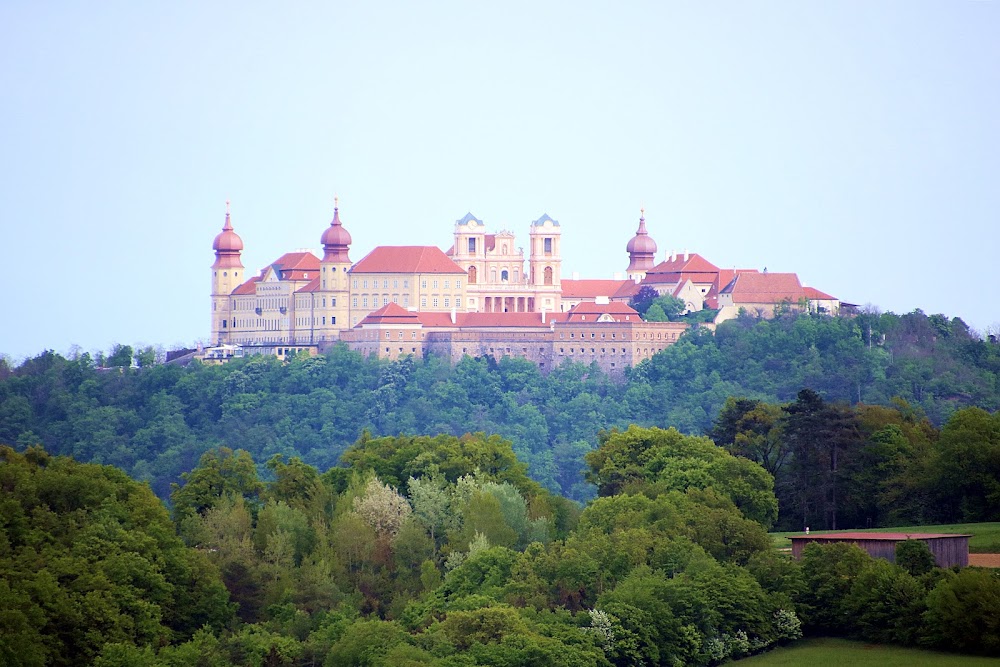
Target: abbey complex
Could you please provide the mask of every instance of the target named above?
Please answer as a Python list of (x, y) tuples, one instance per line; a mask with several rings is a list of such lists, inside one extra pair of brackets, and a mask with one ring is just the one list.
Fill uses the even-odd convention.
[(211, 347), (203, 352), (207, 361), (251, 354), (317, 353), (339, 342), (365, 354), (394, 359), (404, 355), (440, 354), (456, 362), (464, 356), (520, 356), (548, 370), (566, 360), (598, 364), (604, 371), (616, 374), (674, 343), (689, 324), (678, 322), (646, 322), (627, 303), (645, 285), (682, 299), (689, 311), (716, 310), (715, 323), (736, 317), (741, 310), (767, 317), (778, 307), (836, 313), (841, 305), (836, 298), (800, 284), (796, 274), (719, 268), (697, 254), (671, 253), (657, 262), (657, 247), (640, 216), (637, 233), (627, 242), (628, 265), (624, 275), (612, 280), (562, 277), (561, 225), (546, 214), (529, 224), (527, 258), (512, 231), (487, 232), (486, 225), (470, 213), (454, 223), (454, 245), (446, 251), (434, 246), (378, 246), (355, 263), (350, 257), (352, 239), (335, 206), (332, 222), (321, 234), (322, 257), (307, 251), (286, 252), (256, 275), (247, 275), (241, 260), (243, 242), (234, 229), (227, 209), (224, 226), (214, 241), (215, 261), (212, 266)]

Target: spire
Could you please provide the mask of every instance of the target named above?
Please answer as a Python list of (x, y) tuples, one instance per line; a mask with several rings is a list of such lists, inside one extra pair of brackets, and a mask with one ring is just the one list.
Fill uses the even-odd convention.
[(328, 228), (324, 232), (321, 239), (324, 250), (323, 262), (350, 262), (348, 255), (349, 247), (352, 241), (351, 236), (344, 227), (339, 217), (339, 197), (335, 196), (334, 201), (335, 205), (333, 218)]
[(243, 248), (243, 243), (241, 239), (235, 232), (231, 222), (230, 203), (227, 199), (225, 221), (222, 230), (215, 238), (213, 244), (213, 249), (216, 255), (216, 260), (212, 268), (242, 268), (240, 254)]
[(631, 261), (627, 270), (631, 274), (641, 273), (644, 275), (646, 270), (651, 269), (654, 264), (654, 257), (656, 250), (656, 243), (648, 234), (645, 223), (644, 212), (644, 207), (640, 207), (640, 214), (639, 225), (635, 235), (629, 242), (626, 249)]

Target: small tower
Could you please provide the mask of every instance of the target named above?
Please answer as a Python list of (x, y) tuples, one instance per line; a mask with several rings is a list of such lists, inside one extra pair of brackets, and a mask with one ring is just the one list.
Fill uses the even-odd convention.
[(560, 248), (561, 232), (560, 223), (544, 213), (543, 216), (531, 223), (530, 235), (529, 277), (534, 295), (533, 308), (528, 309), (535, 311), (557, 312), (560, 310), (561, 294), (561, 253)]
[(241, 283), (244, 268), (241, 261), (241, 252), (244, 246), (242, 240), (235, 232), (231, 224), (229, 205), (227, 200), (225, 222), (221, 232), (215, 238), (213, 244), (216, 259), (212, 266), (212, 284), (211, 295), (212, 303), (211, 344), (221, 344), (229, 342), (231, 331), (233, 327), (231, 294)]
[(452, 256), (453, 261), (468, 272), (467, 285), (474, 285), (486, 282), (485, 267), (486, 250), (484, 222), (470, 212), (455, 222), (453, 251)]
[(334, 215), (329, 227), (325, 230), (321, 237), (324, 254), (320, 264), (320, 285), (315, 297), (319, 299), (316, 310), (318, 315), (314, 327), (317, 331), (319, 340), (336, 340), (340, 330), (349, 328), (349, 278), (348, 271), (351, 267), (351, 261), (348, 254), (352, 239), (350, 234), (343, 226), (339, 216), (339, 200), (335, 197)]
[(627, 274), (632, 281), (639, 282), (644, 278), (647, 271), (654, 267), (654, 259), (657, 248), (655, 241), (648, 235), (645, 224), (644, 209), (640, 209), (639, 227), (635, 235), (629, 242), (626, 247), (630, 259)]

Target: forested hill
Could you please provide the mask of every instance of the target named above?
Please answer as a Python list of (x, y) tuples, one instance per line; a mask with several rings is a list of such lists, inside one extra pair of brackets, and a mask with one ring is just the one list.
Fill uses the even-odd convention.
[(961, 320), (916, 312), (904, 315), (868, 313), (851, 319), (792, 314), (770, 322), (746, 318), (722, 324), (715, 334), (700, 329), (631, 371), (624, 381), (613, 381), (595, 367), (566, 364), (544, 376), (530, 363), (516, 359), (467, 359), (454, 366), (434, 357), (387, 362), (365, 359), (342, 348), (322, 357), (293, 359), (289, 364), (261, 356), (217, 367), (204, 365), (100, 369), (88, 353), (71, 359), (47, 352), (14, 367), (0, 359), (0, 441), (21, 448), (40, 443), (48, 452), (120, 467), (136, 479), (147, 480), (162, 499), (182, 472), (193, 468), (205, 450), (221, 445), (247, 450), (260, 463), (277, 454), (296, 456), (324, 471), (338, 463), (340, 455), (367, 430), (370, 435), (496, 433), (512, 441), (519, 458), (528, 463), (531, 476), (551, 490), (579, 500), (591, 497), (594, 488), (582, 481), (583, 455), (595, 447), (600, 430), (633, 425), (670, 427), (692, 434), (708, 433), (728, 396), (741, 396), (773, 403), (791, 403), (802, 388), (811, 388), (828, 402), (887, 404), (899, 397), (939, 426), (959, 407), (979, 406), (991, 412), (1000, 407), (1000, 346), (971, 333)]

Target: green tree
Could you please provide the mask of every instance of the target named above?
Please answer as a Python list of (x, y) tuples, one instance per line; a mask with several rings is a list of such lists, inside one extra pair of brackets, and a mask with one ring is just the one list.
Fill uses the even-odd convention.
[(225, 495), (238, 495), (254, 507), (264, 487), (258, 478), (255, 464), (249, 453), (243, 450), (232, 450), (226, 446), (204, 452), (197, 467), (181, 476), (186, 481), (183, 486), (173, 485), (171, 496), (175, 518), (179, 523), (214, 506)]

